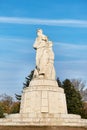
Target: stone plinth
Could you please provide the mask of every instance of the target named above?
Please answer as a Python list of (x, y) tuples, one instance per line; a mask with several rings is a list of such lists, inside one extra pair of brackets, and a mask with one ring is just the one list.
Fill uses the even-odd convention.
[(87, 120), (83, 119), (78, 115), (70, 114), (67, 113), (66, 101), (64, 91), (62, 88), (59, 88), (57, 82), (53, 80), (32, 80), (30, 83), (29, 87), (25, 88), (23, 91), (22, 95), (21, 104), (20, 113), (18, 114), (11, 114), (6, 116), (5, 118), (1, 119), (0, 120), (0, 125), (3, 126), (38, 126), (42, 127), (43, 126), (51, 126), (49, 127), (58, 126), (56, 127), (62, 126), (63, 128), (63, 126), (76, 127), (78, 128), (81, 127), (87, 128)]
[(20, 113), (47, 113), (51, 114), (58, 113), (56, 114), (60, 113), (65, 114), (67, 113), (66, 101), (64, 91), (62, 88), (58, 87), (58, 85), (56, 81), (54, 80), (32, 80), (30, 83), (29, 87), (25, 88), (23, 91), (21, 103)]
[(1, 119), (0, 120), (0, 126), (41, 126), (39, 127), (44, 126), (66, 126), (75, 127), (79, 128), (77, 127), (82, 127), (87, 128), (87, 120), (83, 119), (80, 119), (82, 118), (78, 115), (68, 114), (54, 114), (42, 113), (36, 114), (38, 113), (27, 113), (25, 114), (11, 114), (7, 116), (5, 117), (7, 118)]

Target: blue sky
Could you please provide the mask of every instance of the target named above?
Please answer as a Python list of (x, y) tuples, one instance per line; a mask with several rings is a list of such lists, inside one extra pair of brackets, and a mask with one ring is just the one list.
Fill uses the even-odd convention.
[(54, 44), (55, 62), (56, 75), (62, 80), (66, 79), (67, 78), (71, 79), (74, 78), (81, 78), (84, 82), (84, 79), (87, 83), (87, 0), (43, 0), (45, 1), (39, 0), (13, 0), (15, 1), (9, 0), (0, 0), (0, 94), (5, 93), (6, 93), (13, 96), (16, 93), (20, 94), (22, 90), (23, 84), (25, 80), (25, 78), (35, 66), (35, 51), (32, 46), (36, 37), (36, 31), (38, 28), (42, 28), (44, 32)]

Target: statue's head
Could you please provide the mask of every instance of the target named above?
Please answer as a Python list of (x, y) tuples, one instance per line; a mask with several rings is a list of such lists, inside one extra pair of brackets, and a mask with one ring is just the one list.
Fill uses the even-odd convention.
[(42, 29), (38, 29), (37, 32), (38, 37), (39, 36), (42, 35), (43, 32)]

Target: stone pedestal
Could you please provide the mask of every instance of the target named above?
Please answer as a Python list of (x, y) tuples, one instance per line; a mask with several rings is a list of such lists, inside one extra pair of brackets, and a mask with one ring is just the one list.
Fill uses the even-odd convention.
[(56, 126), (56, 128), (59, 128), (59, 126), (65, 127), (66, 126), (79, 128), (82, 127), (87, 128), (87, 120), (83, 119), (78, 115), (70, 114), (67, 113), (67, 109), (65, 96), (64, 91), (62, 88), (58, 87), (58, 85), (56, 81), (52, 80), (41, 80), (37, 79), (39, 80), (32, 80), (30, 83), (29, 87), (28, 87), (24, 89), (22, 95), (21, 104), (20, 113), (16, 114), (11, 114), (6, 116), (5, 118), (1, 119), (0, 120), (0, 126), (28, 126), (28, 128), (31, 126), (38, 126), (44, 128), (44, 126), (47, 127)]
[(29, 87), (25, 88), (23, 91), (21, 103), (20, 113), (39, 113), (37, 114), (44, 113), (53, 114), (57, 113), (58, 115), (58, 113), (67, 114), (67, 109), (65, 96), (64, 91), (62, 88), (58, 87), (58, 85), (56, 81), (54, 80), (32, 80), (30, 83)]

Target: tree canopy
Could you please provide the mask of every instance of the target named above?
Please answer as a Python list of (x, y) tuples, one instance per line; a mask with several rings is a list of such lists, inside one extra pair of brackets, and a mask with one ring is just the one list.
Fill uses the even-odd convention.
[[(28, 88), (31, 80), (32, 80), (34, 72), (34, 70), (32, 70), (30, 74), (26, 77), (25, 78), (25, 82), (23, 84), (23, 88), (24, 90), (27, 86)], [(21, 100), (21, 95), (19, 94), (15, 94), (16, 99), (19, 101)]]
[(0, 94), (0, 118), (4, 117), (4, 113), (10, 114), (13, 113), (18, 113), (20, 108), (20, 102), (18, 101), (14, 101), (12, 97), (6, 94), (2, 94), (1, 96)]
[(85, 109), (84, 108), (84, 104), (82, 100), (82, 97), (79, 91), (77, 91), (72, 83), (69, 79), (64, 80), (62, 83), (61, 82), (58, 78), (57, 80), (58, 84), (60, 84), (59, 86), (63, 88), (66, 95), (66, 99), (67, 105), (68, 113), (81, 115), (82, 118), (87, 118), (87, 112), (86, 114), (87, 110)]

